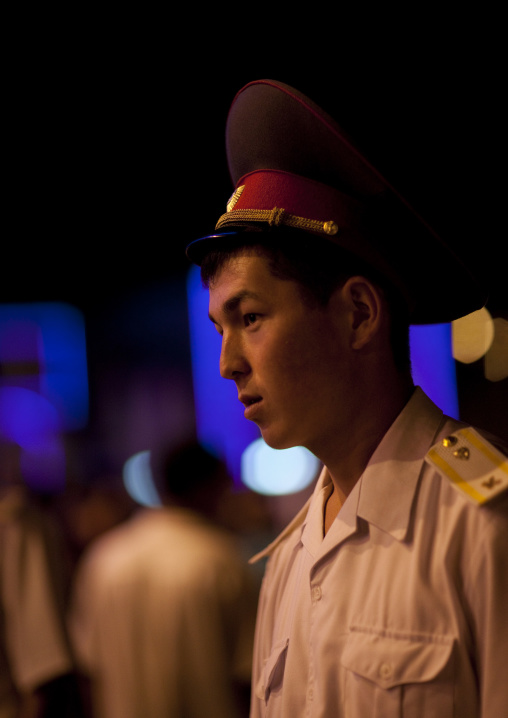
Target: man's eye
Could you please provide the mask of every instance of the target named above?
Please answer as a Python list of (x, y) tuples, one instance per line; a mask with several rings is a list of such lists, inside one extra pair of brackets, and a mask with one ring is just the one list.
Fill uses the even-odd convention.
[(245, 321), (246, 325), (250, 325), (256, 322), (258, 317), (258, 315), (254, 313), (250, 313), (245, 315)]

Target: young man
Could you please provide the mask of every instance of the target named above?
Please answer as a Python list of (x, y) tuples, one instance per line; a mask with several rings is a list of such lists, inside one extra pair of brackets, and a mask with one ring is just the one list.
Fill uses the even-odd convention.
[[(333, 120), (297, 91), (278, 82), (262, 81), (249, 84), (235, 98), (228, 118), (226, 150), (235, 191), (216, 228), (224, 232), (195, 241), (186, 252), (199, 265), (210, 292), (210, 317), (222, 337), (220, 374), (235, 381), (246, 418), (257, 423), (266, 442), (278, 450), (301, 444), (317, 455), (325, 467), (310, 500), (286, 530), (258, 557), (269, 556), (258, 612), (251, 706), (251, 717), (446, 717), (501, 716), (508, 706), (508, 692), (503, 675), (508, 643), (508, 574), (506, 556), (508, 530), (508, 471), (505, 456), (475, 431), (447, 417), (411, 382), (408, 344), (409, 323), (446, 322), (481, 307), (485, 299), (467, 269), (345, 137)], [(406, 247), (420, 247), (417, 263)]]

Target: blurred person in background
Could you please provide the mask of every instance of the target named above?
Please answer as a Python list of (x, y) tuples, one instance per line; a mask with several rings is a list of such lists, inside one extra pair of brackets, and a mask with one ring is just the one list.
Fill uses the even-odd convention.
[(43, 505), (24, 483), (20, 468), (20, 447), (12, 443), (0, 442), (0, 718), (76, 718), (80, 713), (77, 697), (74, 666), (65, 630), (65, 588), (69, 578), (65, 572), (64, 552), (57, 528)]
[(251, 661), (257, 592), (249, 570), (241, 556), (234, 536), (218, 522), (222, 503), (230, 490), (230, 479), (223, 463), (196, 443), (192, 442), (168, 452), (154, 472), (163, 507), (141, 509), (129, 520), (94, 542), (84, 553), (77, 572), (69, 624), (81, 669), (89, 678), (93, 716), (103, 718), (239, 718), (248, 714)]
[(121, 476), (97, 474), (84, 481), (75, 482), (65, 488), (67, 489), (55, 504), (55, 515), (61, 526), (71, 567), (75, 568), (82, 554), (89, 544), (130, 517), (137, 506), (128, 494), (122, 482)]

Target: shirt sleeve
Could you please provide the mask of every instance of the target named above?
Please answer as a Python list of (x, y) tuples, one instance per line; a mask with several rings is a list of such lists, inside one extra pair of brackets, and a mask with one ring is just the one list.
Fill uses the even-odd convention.
[(486, 524), (482, 529), (481, 535), (476, 534), (465, 582), (465, 592), (472, 615), (474, 639), (476, 646), (478, 676), (480, 691), (481, 717), (485, 718), (504, 715), (508, 704), (508, 682), (505, 675), (508, 652), (508, 613), (506, 603), (508, 595), (508, 562), (507, 558), (508, 536), (508, 500), (504, 498), (501, 505), (495, 508), (480, 508), (486, 515)]
[(56, 596), (57, 591), (49, 564), (48, 547), (43, 532), (36, 522), (21, 519), (10, 522), (2, 528), (3, 557), (0, 565), (1, 575), (0, 585), (2, 594), (1, 598), (5, 623), (5, 643), (11, 675), (18, 690), (28, 691), (72, 670), (72, 662), (65, 635), (63, 614)]

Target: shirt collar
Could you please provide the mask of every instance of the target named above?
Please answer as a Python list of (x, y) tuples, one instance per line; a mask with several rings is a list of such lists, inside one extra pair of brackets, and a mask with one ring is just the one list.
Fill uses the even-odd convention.
[(360, 480), (360, 491), (357, 515), (401, 541), (407, 536), (412, 505), (425, 455), (432, 444), (443, 422), (443, 413), (424, 393), (418, 386), (411, 398), (385, 435), (372, 456)]
[(249, 559), (249, 563), (253, 564), (271, 554), (283, 540), (289, 536), (295, 530), (304, 525), (305, 521), (315, 493), (311, 496), (302, 508), (283, 531), (264, 549)]
[[(350, 523), (352, 510), (357, 509), (355, 514), (401, 541), (407, 536), (413, 500), (424, 458), (443, 422), (443, 413), (425, 394), (420, 388), (416, 387), (410, 399), (376, 448), (364, 472), (340, 512), (347, 510)], [(324, 467), (311, 497), (285, 529), (262, 551), (249, 560), (253, 563), (271, 554), (293, 531), (300, 528), (300, 537), (312, 512), (321, 508), (323, 491), (330, 480), (328, 470)]]

